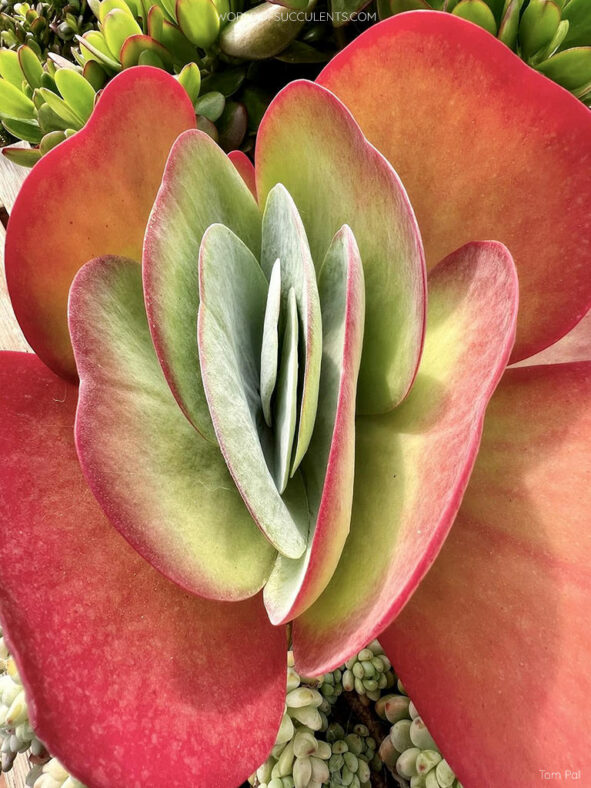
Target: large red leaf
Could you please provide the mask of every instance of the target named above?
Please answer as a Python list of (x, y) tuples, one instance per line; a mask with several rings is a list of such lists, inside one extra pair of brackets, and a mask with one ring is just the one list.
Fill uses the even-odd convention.
[(591, 601), (591, 454), (591, 362), (509, 369), (489, 405), (480, 453), (459, 516), (437, 561), (397, 621), (380, 638), (434, 737), (466, 788), (483, 785), (534, 788), (542, 784), (542, 770), (559, 773), (561, 781), (578, 780), (573, 784), (588, 785), (591, 772), (591, 757), (588, 745), (591, 686), (591, 629), (587, 623)]
[(514, 366), (529, 366), (541, 364), (555, 364), (576, 361), (591, 361), (591, 312), (590, 310), (574, 328), (557, 342), (539, 353), (520, 362)]
[(401, 610), (436, 557), (456, 515), (476, 457), (486, 406), (504, 369), (513, 344), (517, 306), (517, 283), (513, 261), (504, 246), (490, 242), (469, 244), (450, 255), (431, 272), (429, 279), (429, 304), (425, 345), (417, 377), (406, 401), (389, 414), (357, 418), (354, 497), (350, 532), (334, 576), (320, 598), (293, 623), (295, 663), (305, 676), (333, 669), (379, 634)]
[(140, 261), (145, 226), (160, 183), (166, 159), (173, 142), (181, 132), (195, 126), (195, 114), (189, 98), (177, 80), (159, 68), (139, 67), (121, 72), (104, 90), (90, 120), (80, 132), (48, 153), (33, 169), (23, 185), (10, 216), (6, 242), (6, 272), (9, 290), (16, 316), (29, 343), (44, 362), (60, 375), (73, 379), (76, 374), (66, 319), (68, 291), (75, 273), (89, 259), (106, 254), (117, 254)]
[(275, 739), (284, 704), (285, 672), (285, 634), (268, 623), (260, 595), (244, 602), (227, 604), (191, 596), (164, 578), (129, 547), (101, 513), (80, 472), (73, 443), (76, 388), (51, 374), (33, 355), (3, 352), (0, 356), (0, 421), (1, 449), (0, 614), (26, 688), (33, 725), (50, 750), (90, 788), (163, 786), (181, 788), (193, 785), (235, 788), (266, 757)]
[(462, 244), (473, 240), (494, 239), (505, 243), (514, 258), (520, 279), (520, 308), (514, 361), (531, 355), (557, 340), (583, 316), (591, 303), (591, 180), (588, 176), (588, 163), (591, 159), (591, 114), (579, 100), (529, 67), (500, 42), (480, 28), (452, 14), (418, 11), (396, 16), (369, 29), (329, 63), (318, 79), (347, 105), (367, 137), (392, 163), (407, 189), (421, 229), (428, 264), (432, 265)]

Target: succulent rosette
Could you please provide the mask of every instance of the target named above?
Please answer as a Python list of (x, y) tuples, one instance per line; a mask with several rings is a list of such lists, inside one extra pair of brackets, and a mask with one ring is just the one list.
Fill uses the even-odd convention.
[(1, 354), (3, 530), (0, 542), (2, 622), (27, 690), (34, 729), (52, 752), (88, 786), (235, 786), (265, 760), (274, 742), (285, 704), (285, 625), (289, 621), (297, 670), (308, 676), (334, 669), (378, 634), (450, 765), (465, 786), (504, 784), (507, 772), (520, 787), (538, 785), (540, 769), (590, 765), (580, 735), (589, 687), (590, 634), (581, 621), (589, 605), (591, 374), (588, 310), (591, 302), (589, 180), (585, 165), (591, 158), (591, 117), (582, 105), (472, 24), (448, 14), (403, 14), (370, 29), (329, 64), (317, 83), (293, 82), (272, 101), (259, 130), (254, 167), (243, 154), (226, 154), (194, 126), (193, 107), (175, 78), (149, 66), (128, 69), (107, 85), (86, 128), (45, 156), (28, 175), (11, 215), (6, 244), (6, 276), (15, 314), (36, 354)]

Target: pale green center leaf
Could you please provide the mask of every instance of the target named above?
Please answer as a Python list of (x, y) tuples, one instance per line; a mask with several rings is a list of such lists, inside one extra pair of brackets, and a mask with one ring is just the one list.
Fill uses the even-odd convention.
[(296, 301), (294, 288), (290, 288), (288, 295), (285, 325), (277, 390), (275, 435), (275, 475), (276, 485), (280, 493), (284, 492), (288, 482), (297, 418), (298, 358), (298, 318)]
[(306, 497), (300, 480), (294, 479), (289, 507), (281, 497), (269, 467), (273, 462), (273, 436), (265, 423), (259, 391), (261, 352), (268, 283), (256, 259), (242, 241), (223, 225), (212, 225), (203, 236), (199, 258), (199, 280), (200, 302), (198, 320), (198, 344), (203, 384), (213, 424), (220, 447), (235, 483), (254, 520), (273, 545), (284, 555), (296, 559), (304, 552), (308, 534), (308, 517)]
[(260, 386), (262, 407), (266, 423), (270, 428), (272, 424), (271, 401), (277, 379), (279, 339), (279, 324), (281, 289), (281, 277), (280, 262), (278, 259), (273, 266), (270, 281), (265, 314), (262, 347), (261, 352), (261, 367)]
[(289, 289), (294, 289), (298, 313), (302, 326), (302, 338), (303, 372), (302, 376), (299, 420), (296, 445), (291, 466), (291, 476), (295, 473), (307, 450), (313, 431), (317, 405), (322, 350), (321, 345), (322, 336), (320, 307), (315, 270), (303, 224), (294, 202), (284, 186), (277, 184), (269, 193), (263, 215), (261, 265), (268, 277), (275, 262), (279, 258), (281, 269), (281, 295), (282, 309), (286, 308)]
[(361, 355), (365, 314), (365, 299), (363, 269), (353, 234), (348, 227), (343, 227), (336, 235), (327, 253), (319, 278), (319, 289), (322, 312), (322, 362), (317, 415), (312, 440), (301, 466), (311, 515), (311, 529), (306, 553), (295, 561), (279, 555), (264, 591), (264, 599), (271, 621), (278, 624), (297, 616), (317, 599), (330, 580), (338, 562), (349, 531), (352, 504), (355, 434), (355, 395)]

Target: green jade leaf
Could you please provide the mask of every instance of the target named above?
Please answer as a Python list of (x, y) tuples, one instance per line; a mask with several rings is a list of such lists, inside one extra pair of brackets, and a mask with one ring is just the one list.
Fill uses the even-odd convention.
[(43, 69), (37, 56), (29, 46), (20, 46), (18, 52), (18, 59), (22, 73), (32, 89), (35, 89), (42, 86)]
[(0, 49), (0, 76), (2, 77), (20, 91), (22, 86), (23, 76), (18, 55), (15, 51), (7, 49)]
[(105, 17), (102, 24), (104, 38), (111, 55), (119, 61), (121, 49), (127, 38), (136, 35), (142, 34), (142, 30), (129, 12), (126, 12), (118, 8), (114, 8)]
[(55, 75), (56, 84), (64, 100), (78, 116), (86, 122), (92, 113), (96, 95), (94, 90), (90, 83), (78, 72), (70, 69), (59, 69)]
[(35, 106), (31, 100), (17, 88), (12, 84), (3, 78), (0, 82), (0, 117), (6, 116), (20, 120), (33, 120), (36, 116)]

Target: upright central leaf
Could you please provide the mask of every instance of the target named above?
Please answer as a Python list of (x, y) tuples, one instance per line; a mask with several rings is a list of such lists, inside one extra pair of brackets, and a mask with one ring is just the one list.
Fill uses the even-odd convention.
[(297, 416), (298, 356), (298, 317), (295, 292), (293, 286), (288, 292), (287, 309), (277, 391), (277, 414), (275, 430), (275, 476), (277, 488), (281, 494), (285, 491), (289, 478), (290, 464), (296, 428)]
[(263, 218), (261, 264), (264, 271), (269, 278), (276, 259), (280, 260), (281, 274), (281, 309), (287, 309), (289, 291), (293, 288), (303, 334), (301, 344), (303, 360), (303, 369), (297, 442), (291, 467), (292, 475), (301, 463), (311, 440), (317, 408), (322, 348), (321, 343), (321, 316), (315, 270), (304, 228), (296, 206), (288, 192), (282, 184), (278, 184), (269, 192)]
[[(255, 257), (232, 231), (220, 224), (210, 226), (202, 239), (199, 261), (200, 302), (198, 320), (198, 343), (203, 384), (213, 424), (220, 447), (233, 478), (253, 518), (272, 544), (283, 554), (292, 558), (298, 558), (305, 549), (308, 532), (307, 501), (300, 477), (293, 480), (288, 505), (283, 501), (270, 468), (274, 465), (273, 436), (265, 423), (259, 389), (261, 351), (268, 283)], [(279, 378), (287, 390), (294, 371), (281, 370)], [(292, 342), (288, 335), (289, 356), (293, 355)], [(297, 315), (294, 338), (297, 343)]]

